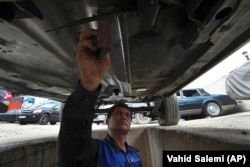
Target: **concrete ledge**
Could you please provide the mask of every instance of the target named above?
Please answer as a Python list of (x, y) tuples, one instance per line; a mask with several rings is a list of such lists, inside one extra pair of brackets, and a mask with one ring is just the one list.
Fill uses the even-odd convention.
[[(233, 140), (231, 138), (227, 138), (227, 133), (238, 135), (242, 133), (235, 130), (226, 133), (222, 132), (218, 132), (213, 135), (206, 133), (197, 133), (197, 128), (195, 132), (185, 129), (179, 129), (167, 127), (168, 128), (160, 127), (151, 127), (149, 128), (142, 127), (138, 128), (133, 128), (127, 139), (128, 143), (134, 146), (140, 150), (140, 154), (142, 158), (143, 164), (144, 167), (158, 167), (162, 166), (162, 151), (173, 150), (250, 150), (250, 144), (249, 140), (240, 137)], [(57, 167), (56, 146), (56, 139), (52, 139), (50, 140), (36, 140), (32, 142), (25, 142), (7, 146), (0, 151), (0, 166), (5, 167), (14, 167), (18, 166), (29, 167)], [(106, 134), (106, 130), (102, 130), (93, 132), (93, 137), (99, 138), (103, 138)]]
[[(237, 130), (227, 130), (223, 129), (216, 132), (212, 132), (211, 129), (203, 129), (205, 128), (197, 129), (193, 129), (171, 128), (157, 127), (148, 129), (146, 134), (148, 139), (147, 151), (148, 155), (147, 156), (147, 160), (145, 157), (145, 166), (152, 167), (158, 167), (162, 166), (162, 152), (165, 151), (183, 150), (188, 151), (201, 150), (250, 150), (250, 140), (248, 135), (241, 134), (241, 132)], [(233, 139), (232, 136), (236, 136)], [(247, 133), (250, 134), (249, 130)]]
[(53, 140), (36, 140), (31, 142), (27, 142), (17, 143), (13, 145), (8, 145), (4, 147), (1, 148), (0, 155), (0, 166), (3, 167), (19, 167), (17, 166), (24, 167), (54, 167), (59, 165), (57, 165), (56, 146), (56, 140), (52, 139)]

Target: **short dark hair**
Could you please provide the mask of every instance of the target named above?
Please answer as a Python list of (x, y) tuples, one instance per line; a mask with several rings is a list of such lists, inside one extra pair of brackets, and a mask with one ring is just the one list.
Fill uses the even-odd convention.
[(128, 110), (131, 114), (131, 119), (132, 117), (132, 111), (130, 107), (126, 104), (123, 102), (116, 102), (108, 111), (107, 118), (110, 118), (112, 114), (117, 107), (123, 107), (127, 109), (128, 109)]

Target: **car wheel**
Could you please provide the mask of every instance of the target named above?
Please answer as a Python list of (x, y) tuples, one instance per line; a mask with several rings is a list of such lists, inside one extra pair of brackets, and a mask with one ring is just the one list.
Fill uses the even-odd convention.
[(19, 121), (20, 126), (21, 125), (25, 125), (27, 123), (23, 121)]
[(160, 126), (169, 126), (178, 124), (179, 120), (178, 107), (176, 96), (172, 95), (173, 96), (165, 97), (161, 104), (159, 108), (159, 114), (158, 121)]
[(151, 122), (152, 118), (144, 116), (142, 113), (136, 113), (135, 116), (136, 122), (140, 124), (147, 124)]
[(57, 123), (55, 122), (50, 122), (51, 125), (55, 125)]
[(214, 102), (210, 102), (206, 104), (203, 111), (204, 113), (204, 115), (209, 116), (216, 117), (214, 116), (219, 116), (221, 113), (221, 109), (220, 105)]
[(38, 122), (40, 125), (47, 125), (49, 121), (49, 115), (47, 114), (43, 114), (40, 118)]

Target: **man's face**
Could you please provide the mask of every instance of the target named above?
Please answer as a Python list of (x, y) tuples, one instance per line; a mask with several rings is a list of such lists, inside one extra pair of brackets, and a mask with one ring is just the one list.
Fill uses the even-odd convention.
[(131, 115), (130, 111), (126, 108), (122, 107), (116, 107), (112, 114), (111, 113), (111, 117), (107, 119), (107, 123), (110, 130), (114, 130), (116, 131), (128, 133), (130, 129), (131, 121)]

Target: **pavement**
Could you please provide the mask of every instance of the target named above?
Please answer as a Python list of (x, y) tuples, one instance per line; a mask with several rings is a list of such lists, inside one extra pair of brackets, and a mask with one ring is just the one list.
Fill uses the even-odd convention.
[[(170, 130), (175, 129), (188, 131), (191, 133), (210, 133), (208, 134), (215, 137), (219, 135), (217, 134), (220, 133), (228, 134), (224, 137), (228, 140), (236, 139), (240, 141), (242, 139), (247, 140), (250, 144), (250, 111), (246, 111), (248, 112), (243, 112), (224, 116), (213, 118), (208, 118), (200, 119), (185, 121), (180, 121), (177, 126), (173, 126), (161, 127), (156, 123), (141, 125), (132, 125), (132, 129), (135, 128), (147, 129), (151, 127), (155, 128), (166, 129)], [(17, 123), (8, 123), (0, 122), (0, 147), (6, 147), (6, 145), (17, 144), (21, 142), (25, 142), (35, 140), (41, 140), (51, 138), (57, 138), (59, 130), (60, 122), (55, 125), (40, 125), (34, 124), (20, 125)], [(107, 129), (107, 125), (101, 125), (93, 124), (93, 131), (99, 130), (98, 131)]]

